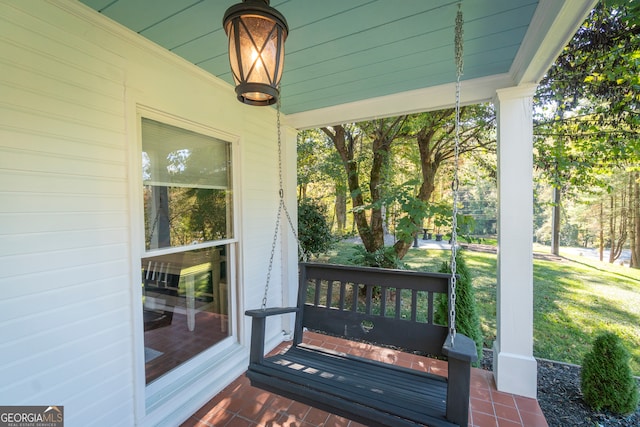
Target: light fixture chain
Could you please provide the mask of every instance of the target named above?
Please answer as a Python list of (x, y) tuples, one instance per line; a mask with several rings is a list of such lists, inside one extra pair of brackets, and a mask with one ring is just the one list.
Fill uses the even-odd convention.
[(461, 2), (459, 2), (455, 23), (455, 37), (454, 41), (455, 47), (456, 78), (455, 97), (455, 130), (454, 153), (454, 172), (452, 184), (453, 202), (451, 243), (451, 287), (449, 329), (449, 333), (451, 337), (451, 345), (453, 345), (456, 333), (456, 306), (457, 264), (456, 260), (457, 254), (457, 228), (459, 175), (458, 177), (459, 161), (460, 131), (460, 107), (461, 77), (463, 73), (463, 16), (461, 8)]

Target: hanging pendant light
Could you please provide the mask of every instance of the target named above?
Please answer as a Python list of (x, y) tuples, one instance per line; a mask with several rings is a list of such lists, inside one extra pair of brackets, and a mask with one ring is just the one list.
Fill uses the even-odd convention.
[(278, 86), (282, 75), (284, 60), (284, 43), (288, 34), (288, 25), (283, 15), (269, 5), (269, 0), (243, 0), (243, 2), (232, 6), (224, 13), (223, 26), (229, 39), (229, 58), (232, 72), (235, 83), (238, 100), (246, 104), (262, 106), (276, 103), (279, 96)]

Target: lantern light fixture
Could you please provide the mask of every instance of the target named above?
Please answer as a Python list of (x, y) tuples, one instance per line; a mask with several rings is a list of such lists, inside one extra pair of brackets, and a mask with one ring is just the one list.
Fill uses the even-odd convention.
[(288, 25), (283, 15), (269, 5), (269, 0), (243, 0), (243, 2), (233, 5), (224, 13), (223, 26), (229, 40), (228, 46), (230, 66), (236, 86), (235, 90), (239, 101), (246, 104), (259, 106), (272, 105), (278, 101), (279, 93), (279, 85), (282, 74), (284, 62), (284, 44), (288, 34)]

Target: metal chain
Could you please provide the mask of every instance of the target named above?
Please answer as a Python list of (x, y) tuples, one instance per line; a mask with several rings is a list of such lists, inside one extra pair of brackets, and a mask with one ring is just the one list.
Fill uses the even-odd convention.
[(163, 212), (168, 217), (162, 206), (161, 200), (158, 204), (158, 209), (157, 209), (153, 224), (152, 224), (150, 233), (149, 237), (149, 241), (151, 242), (155, 233), (156, 227), (158, 223), (160, 213)]
[(298, 235), (286, 206), (284, 199), (282, 164), (281, 121), (281, 104), (279, 95), (277, 103), (277, 132), (278, 154), (279, 189), (279, 202), (273, 239), (271, 249), (264, 293), (261, 308), (264, 310), (267, 304), (267, 299), (273, 264), (282, 214), (284, 212), (291, 230), (296, 240), (300, 257), (305, 263), (307, 258), (302, 248)]
[(456, 276), (457, 265), (456, 261), (457, 251), (457, 225), (459, 176), (458, 178), (459, 158), (460, 132), (460, 107), (461, 77), (463, 73), (463, 17), (461, 7), (461, 2), (459, 2), (455, 23), (455, 41), (456, 84), (455, 103), (455, 133), (454, 156), (454, 174), (452, 183), (453, 203), (451, 245), (451, 290), (450, 303), (449, 326), (449, 333), (451, 337), (451, 344), (453, 345), (456, 333)]
[[(277, 240), (278, 232), (280, 224), (281, 214), (281, 208), (279, 207), (278, 209), (274, 234), (269, 261), (268, 269), (266, 278), (266, 282), (261, 307), (263, 310), (266, 308), (267, 302), (268, 292), (272, 270), (275, 251)], [(280, 204), (282, 204), (282, 200), (281, 198)]]
[(278, 157), (279, 179), (279, 190), (281, 211), (284, 211), (286, 217), (291, 231), (296, 241), (300, 258), (303, 262), (307, 262), (307, 257), (302, 248), (299, 237), (288, 210), (284, 201), (284, 196), (282, 172), (282, 159), (281, 126), (281, 109), (280, 96), (277, 103), (277, 123), (278, 145)]

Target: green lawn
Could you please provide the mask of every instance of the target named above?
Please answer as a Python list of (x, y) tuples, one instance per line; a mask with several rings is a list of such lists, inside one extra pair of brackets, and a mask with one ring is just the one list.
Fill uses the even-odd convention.
[[(622, 337), (632, 356), (631, 368), (635, 375), (640, 375), (640, 271), (590, 260), (579, 256), (567, 256), (561, 261), (534, 259), (534, 355), (538, 357), (579, 364), (598, 332), (607, 330), (615, 332)], [(496, 332), (496, 254), (465, 251), (465, 258), (474, 278), (474, 285), (486, 347), (491, 347)], [(442, 262), (449, 259), (449, 251), (417, 249), (412, 248), (403, 261), (412, 269), (427, 271), (437, 271)], [(331, 263), (346, 264), (355, 245), (340, 242), (325, 259)]]

